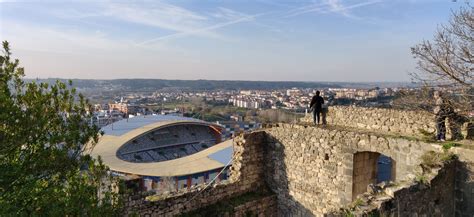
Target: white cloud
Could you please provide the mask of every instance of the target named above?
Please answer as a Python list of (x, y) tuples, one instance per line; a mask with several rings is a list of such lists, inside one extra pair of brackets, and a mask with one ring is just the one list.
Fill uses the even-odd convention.
[(231, 9), (222, 7), (218, 7), (216, 12), (211, 14), (214, 17), (219, 19), (232, 20), (238, 19), (245, 16), (249, 16), (248, 15)]
[(249, 15), (238, 18), (225, 22), (219, 23), (202, 28), (191, 30), (193, 31), (185, 32), (180, 32), (168, 35), (158, 37), (144, 41), (140, 43), (137, 44), (139, 45), (143, 45), (155, 42), (164, 40), (177, 38), (186, 36), (191, 35), (198, 34), (202, 32), (207, 32), (225, 27), (239, 23), (251, 21), (255, 19), (257, 17), (264, 15), (263, 13), (261, 14)]
[(70, 18), (85, 22), (84, 18), (97, 17), (99, 16), (113, 18), (126, 22), (149, 26), (175, 32), (170, 34), (150, 39), (137, 44), (138, 45), (148, 44), (166, 39), (178, 38), (186, 36), (195, 36), (225, 40), (227, 38), (215, 32), (215, 30), (242, 22), (248, 22), (261, 15), (249, 15), (230, 9), (222, 7), (217, 8), (216, 12), (206, 15), (197, 13), (179, 6), (161, 2), (147, 2), (147, 4), (106, 2), (96, 5), (102, 9), (97, 12), (87, 12), (71, 9), (66, 12), (61, 11), (55, 15), (64, 18)]
[(307, 13), (317, 11), (319, 11), (324, 8), (327, 7), (327, 3), (319, 3), (315, 4), (311, 4), (289, 10), (284, 17), (291, 17), (296, 16)]
[(95, 24), (88, 18), (109, 18), (124, 22), (140, 25), (159, 28), (159, 29), (171, 31), (178, 33), (193, 33), (200, 36), (214, 38), (219, 38), (220, 36), (214, 32), (204, 31), (195, 32), (195, 29), (199, 29), (207, 26), (210, 21), (208, 17), (181, 7), (174, 5), (157, 1), (137, 2), (98, 1), (96, 2), (86, 2), (82, 5), (88, 7), (82, 8), (42, 8), (42, 10), (47, 12), (53, 16), (63, 19), (69, 19), (97, 26), (101, 24)]
[(343, 5), (341, 3), (339, 0), (326, 0), (326, 1), (330, 8), (330, 11), (335, 12), (337, 12), (347, 17), (348, 17), (352, 16), (350, 15), (347, 8)]
[(376, 0), (361, 2), (347, 6), (342, 4), (339, 0), (324, 0), (324, 3), (313, 4), (298, 8), (289, 11), (285, 17), (292, 17), (304, 14), (313, 12), (324, 13), (337, 13), (349, 18), (356, 19), (362, 19), (349, 12), (353, 9), (371, 5), (382, 2), (382, 0)]
[(345, 6), (341, 4), (339, 0), (327, 0), (327, 1), (331, 8), (327, 11), (326, 11), (322, 13), (327, 13), (332, 12), (339, 13), (344, 16), (351, 18), (359, 18), (353, 15), (349, 12), (352, 9), (367, 6), (382, 2), (381, 0), (369, 1), (357, 3), (349, 6)]
[(104, 15), (125, 21), (145, 25), (156, 27), (177, 32), (183, 34), (194, 34), (209, 37), (218, 37), (218, 35), (209, 31), (195, 31), (196, 29), (201, 28), (205, 25), (208, 18), (188, 10), (174, 5), (162, 3), (158, 3), (143, 5), (135, 4), (113, 3), (108, 3)]

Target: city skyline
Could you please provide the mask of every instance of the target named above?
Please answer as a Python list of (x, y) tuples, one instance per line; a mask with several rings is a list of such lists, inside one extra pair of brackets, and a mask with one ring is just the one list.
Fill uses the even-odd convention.
[(416, 0), (397, 1), (363, 0), (284, 1), (280, 2), (261, 0), (256, 2), (238, 1), (207, 1), (198, 3), (190, 1), (166, 2), (136, 1), (132, 2), (100, 1), (69, 1), (65, 3), (58, 1), (0, 1), (1, 26), (0, 35), (2, 40), (9, 40), (15, 58), (19, 58), (28, 78), (46, 78), (50, 77), (96, 79), (138, 78), (179, 79), (295, 81), (339, 81), (343, 82), (410, 81), (408, 73), (415, 70), (415, 63), (410, 53), (410, 47), (422, 41), (431, 39), (438, 25), (447, 22), (451, 11), (461, 7), (463, 2)]

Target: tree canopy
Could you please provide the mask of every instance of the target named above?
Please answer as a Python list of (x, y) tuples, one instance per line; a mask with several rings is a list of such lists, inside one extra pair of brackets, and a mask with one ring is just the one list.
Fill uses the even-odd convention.
[(87, 154), (87, 150), (98, 141), (100, 134), (98, 128), (90, 124), (89, 104), (86, 99), (70, 85), (58, 81), (54, 84), (30, 82), (23, 82), (24, 70), (17, 59), (13, 60), (8, 42), (3, 41), (3, 52), (0, 59), (0, 216), (81, 216), (114, 215), (119, 208), (118, 194), (112, 191), (113, 178), (107, 175), (108, 169), (98, 160), (94, 160)]

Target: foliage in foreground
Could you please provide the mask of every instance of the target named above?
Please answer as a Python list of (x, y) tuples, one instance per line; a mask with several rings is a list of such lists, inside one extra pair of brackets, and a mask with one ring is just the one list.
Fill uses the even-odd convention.
[(82, 95), (76, 93), (75, 89), (59, 81), (52, 85), (32, 82), (28, 83), (23, 82), (24, 69), (19, 66), (19, 60), (12, 60), (8, 42), (4, 41), (3, 46), (3, 53), (0, 57), (0, 207), (0, 216), (82, 216), (115, 215), (119, 207), (118, 195), (112, 192), (110, 183), (115, 182), (107, 174), (107, 169), (100, 161), (96, 161), (86, 154), (87, 148), (86, 143), (95, 144), (99, 137), (99, 128), (89, 125), (89, 105)]

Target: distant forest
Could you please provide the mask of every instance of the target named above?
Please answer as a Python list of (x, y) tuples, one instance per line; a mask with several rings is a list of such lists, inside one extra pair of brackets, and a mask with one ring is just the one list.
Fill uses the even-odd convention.
[[(387, 87), (392, 87), (409, 86), (409, 83), (397, 82), (385, 82), (363, 83), (329, 82), (309, 82), (287, 81), (241, 81), (219, 80), (175, 80), (153, 79), (126, 79), (104, 80), (80, 79), (71, 79), (74, 86), (85, 91), (92, 91), (96, 90), (109, 91), (154, 91), (163, 89), (192, 90), (243, 90), (250, 89), (261, 90), (284, 89), (296, 87), (297, 88), (334, 88), (351, 87), (356, 88)], [(48, 79), (38, 79), (38, 81), (50, 83), (60, 80), (64, 82), (68, 81), (68, 79), (62, 79), (50, 78)], [(31, 81), (34, 79), (28, 79)]]

